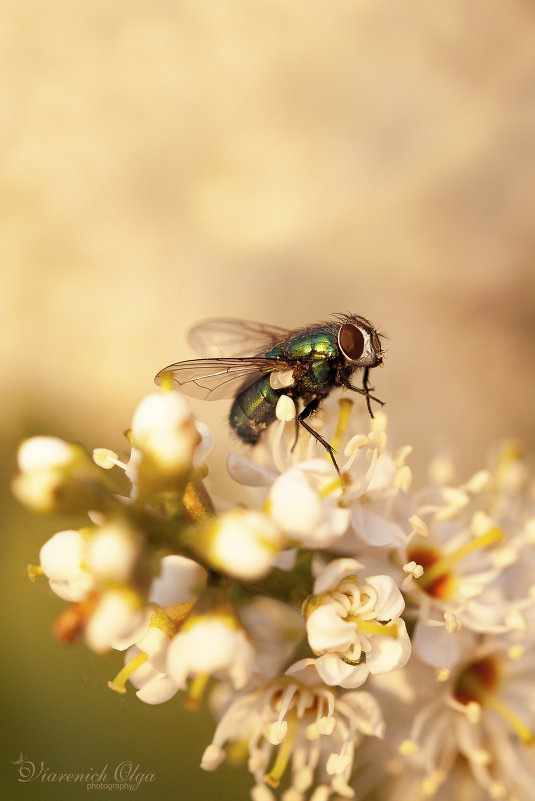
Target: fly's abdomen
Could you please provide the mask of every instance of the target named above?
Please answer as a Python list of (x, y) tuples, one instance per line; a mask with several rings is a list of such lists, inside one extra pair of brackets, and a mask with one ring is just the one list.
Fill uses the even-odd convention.
[(231, 408), (229, 417), (231, 426), (243, 441), (250, 444), (256, 444), (263, 430), (267, 428), (275, 419), (276, 406), (280, 393), (273, 390), (270, 384), (270, 376), (266, 375), (236, 396)]

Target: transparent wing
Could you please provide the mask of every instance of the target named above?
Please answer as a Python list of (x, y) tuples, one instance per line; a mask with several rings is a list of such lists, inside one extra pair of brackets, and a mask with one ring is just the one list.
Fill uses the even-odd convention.
[(193, 327), (188, 334), (188, 342), (201, 356), (214, 357), (251, 356), (267, 352), (278, 342), (288, 337), (289, 331), (280, 327), (236, 319), (218, 318), (213, 318), (201, 322)]
[(292, 365), (287, 362), (259, 357), (204, 359), (192, 360), (175, 363), (161, 370), (155, 377), (155, 383), (159, 385), (168, 377), (172, 379), (176, 389), (191, 397), (207, 400), (215, 400), (234, 397), (238, 389), (243, 388), (250, 385), (267, 373), (292, 369)]

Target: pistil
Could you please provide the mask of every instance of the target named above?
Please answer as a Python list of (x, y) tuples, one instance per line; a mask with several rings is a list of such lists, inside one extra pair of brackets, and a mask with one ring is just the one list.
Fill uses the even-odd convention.
[(448, 555), (440, 557), (429, 566), (425, 568), (423, 576), (417, 581), (424, 589), (449, 573), (454, 565), (468, 555), (473, 552), (488, 545), (505, 540), (501, 530), (497, 527), (493, 527), (487, 532), (475, 538), (457, 549)]
[(398, 638), (398, 628), (396, 624), (392, 623), (382, 623), (377, 621), (360, 619), (358, 616), (353, 616), (349, 615), (346, 620), (354, 623), (358, 630), (371, 634), (377, 634), (394, 638)]
[(209, 673), (200, 673), (191, 681), (185, 706), (191, 710), (197, 709), (200, 707), (203, 696), (210, 677)]
[(468, 707), (475, 703), (479, 706), (485, 706), (491, 709), (509, 723), (525, 746), (535, 745), (535, 735), (510, 707), (499, 697), (496, 691), (500, 683), (500, 676), (499, 663), (491, 657), (487, 657), (470, 665), (462, 672), (458, 679), (456, 689), (454, 694), (457, 701)]
[[(336, 429), (333, 436), (331, 444), (334, 450), (338, 451), (340, 448), (342, 440), (347, 428), (353, 406), (353, 402), (348, 398), (341, 398), (339, 401), (339, 412)], [(328, 452), (324, 458), (330, 459)]]
[(297, 726), (298, 722), (295, 710), (291, 710), (287, 716), (288, 727), (286, 735), (284, 739), (280, 744), (274, 764), (271, 770), (265, 777), (266, 783), (272, 787), (277, 788), (289, 762), (292, 752), (293, 745), (297, 731)]
[(136, 670), (148, 660), (148, 654), (141, 652), (123, 667), (112, 681), (108, 681), (108, 687), (117, 692), (122, 694), (126, 693), (126, 682)]

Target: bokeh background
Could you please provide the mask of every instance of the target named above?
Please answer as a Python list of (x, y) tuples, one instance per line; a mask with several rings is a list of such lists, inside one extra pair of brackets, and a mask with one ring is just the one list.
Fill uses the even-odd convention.
[[(213, 728), (209, 716), (184, 712), (179, 698), (158, 709), (144, 706), (132, 694), (120, 699), (105, 687), (120, 665), (120, 656), (94, 657), (82, 646), (67, 649), (50, 639), (50, 621), (63, 606), (43, 584), (30, 585), (24, 571), (48, 536), (71, 521), (33, 519), (10, 499), (16, 441), (31, 433), (48, 433), (126, 451), (122, 434), (139, 399), (151, 389), (153, 373), (168, 363), (193, 356), (184, 339), (189, 325), (211, 315), (236, 316), (295, 327), (343, 310), (364, 314), (389, 336), (387, 364), (374, 378), (379, 396), (385, 398), (395, 441), (415, 446), (411, 463), (420, 481), (431, 456), (445, 449), (456, 458), (461, 478), (483, 465), (493, 444), (504, 437), (518, 437), (530, 453), (535, 447), (533, 412), (535, 337), (535, 6), (531, 0), (329, 0), (93, 0), (86, 2), (21, 0), (4, 6), (0, 31), (0, 191), (2, 482), (3, 599), (1, 685), (4, 695), (0, 771), (4, 798), (86, 798), (84, 786), (19, 784), (13, 762), (21, 754), (53, 771), (100, 770), (126, 759), (157, 776), (136, 798), (246, 799), (248, 780), (228, 768), (207, 776), (196, 767)], [(217, 485), (228, 446), (224, 402), (194, 407), (217, 433), (211, 476)]]

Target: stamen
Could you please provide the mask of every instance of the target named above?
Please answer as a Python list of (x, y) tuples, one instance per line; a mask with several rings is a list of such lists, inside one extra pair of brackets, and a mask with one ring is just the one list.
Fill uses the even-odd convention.
[(112, 469), (115, 465), (126, 470), (126, 464), (119, 460), (118, 454), (110, 449), (102, 448), (95, 448), (92, 454), (93, 460), (97, 466), (107, 470)]
[(478, 687), (478, 693), (485, 704), (499, 714), (510, 724), (525, 746), (533, 746), (535, 743), (535, 735), (510, 707), (509, 707), (496, 695), (482, 688)]
[(508, 649), (507, 654), (510, 659), (514, 661), (519, 661), (524, 655), (525, 651), (525, 647), (520, 644), (515, 644)]
[(466, 706), (466, 716), (470, 723), (474, 725), (478, 724), (481, 718), (481, 706), (478, 702), (474, 701), (470, 701)]
[(273, 788), (277, 788), (289, 762), (292, 752), (293, 745), (297, 731), (297, 726), (298, 722), (296, 713), (293, 709), (288, 715), (288, 728), (287, 735), (284, 739), (279, 747), (275, 763), (269, 773), (265, 775), (265, 782)]
[(126, 682), (137, 669), (148, 660), (148, 654), (141, 652), (123, 667), (115, 677), (113, 680), (108, 682), (108, 687), (117, 692), (122, 694), (126, 693)]
[(498, 666), (492, 659), (487, 658), (468, 667), (460, 676), (455, 696), (460, 702), (469, 705), (468, 701), (477, 702), (478, 706), (484, 705), (493, 710), (510, 724), (525, 746), (531, 746), (535, 744), (535, 735), (510, 707), (496, 694), (495, 690), (499, 681)]
[(404, 755), (411, 755), (417, 753), (419, 749), (418, 745), (415, 741), (406, 739), (399, 746), (399, 752)]
[(505, 622), (508, 627), (514, 630), (517, 630), (522, 632), (526, 632), (528, 628), (526, 620), (518, 609), (513, 609), (506, 617)]
[(497, 527), (493, 527), (486, 533), (472, 540), (459, 548), (450, 554), (439, 559), (426, 568), (423, 575), (418, 581), (424, 589), (449, 572), (453, 565), (474, 551), (496, 542), (504, 541), (503, 532)]
[(377, 634), (394, 638), (398, 638), (398, 626), (394, 623), (381, 623), (377, 621), (368, 620), (364, 620), (356, 616), (348, 616), (346, 619), (351, 622), (355, 623), (358, 630), (372, 634)]
[(280, 710), (279, 711), (278, 721), (277, 722), (279, 726), (282, 725), (288, 711), (291, 703), (298, 690), (297, 684), (291, 684), (284, 692), (282, 697)]
[(492, 478), (490, 472), (484, 469), (475, 473), (464, 486), (465, 489), (472, 494), (474, 494), (482, 492), (489, 488)]
[(38, 576), (45, 575), (43, 568), (39, 565), (27, 564), (26, 570), (28, 577), (30, 581), (34, 582)]
[(388, 438), (385, 430), (378, 429), (374, 429), (370, 431), (369, 438), (370, 447), (375, 449), (378, 453), (380, 455), (386, 451), (387, 446), (388, 442)]
[(198, 709), (200, 707), (203, 695), (210, 677), (210, 673), (199, 673), (192, 681), (190, 685), (185, 705), (187, 709), (192, 710)]
[(410, 561), (403, 566), (403, 571), (409, 575), (414, 578), (419, 578), (423, 575), (424, 569), (422, 565), (418, 564), (413, 560)]
[(424, 795), (431, 796), (435, 795), (437, 791), (441, 785), (445, 780), (446, 776), (444, 771), (437, 769), (428, 777), (422, 782), (422, 790)]
[(446, 630), (449, 634), (454, 633), (460, 630), (461, 625), (456, 615), (452, 612), (446, 611), (444, 614), (444, 618)]
[[(340, 450), (341, 443), (347, 427), (353, 406), (353, 401), (348, 398), (341, 398), (339, 401), (339, 412), (336, 429), (331, 444), (335, 451)], [(330, 459), (328, 452), (324, 458)]]
[(327, 759), (326, 770), (329, 775), (335, 775), (343, 773), (352, 763), (352, 758), (350, 754), (345, 754), (331, 753)]
[(246, 763), (249, 752), (249, 745), (246, 739), (242, 739), (229, 743), (226, 747), (226, 754), (227, 762), (235, 767), (239, 767)]
[(412, 481), (412, 472), (407, 464), (399, 468), (394, 478), (394, 487), (401, 490), (402, 492), (406, 493), (409, 491)]
[(341, 476), (334, 479), (317, 492), (318, 496), (322, 499), (326, 497), (330, 494), (335, 492), (338, 490), (343, 488), (343, 482)]

